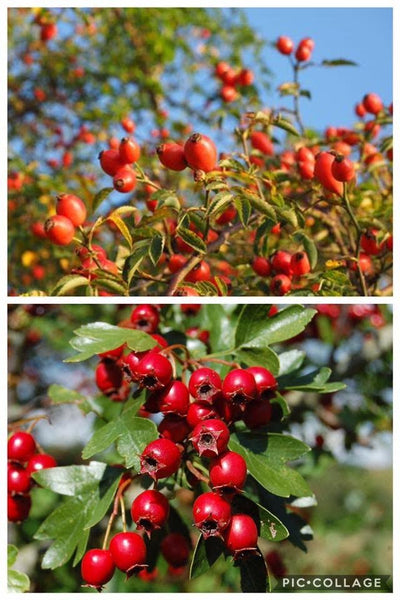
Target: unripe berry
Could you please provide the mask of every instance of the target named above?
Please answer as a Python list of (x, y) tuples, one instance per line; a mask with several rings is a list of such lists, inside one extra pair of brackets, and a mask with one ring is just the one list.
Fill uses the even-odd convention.
[(256, 524), (250, 516), (246, 514), (237, 514), (232, 516), (231, 522), (224, 536), (225, 543), (229, 551), (233, 554), (234, 560), (241, 559), (247, 554), (256, 552), (257, 550), (258, 533)]
[(207, 172), (211, 171), (215, 168), (217, 160), (217, 150), (213, 141), (208, 137), (198, 133), (194, 133), (189, 137), (184, 146), (184, 150), (185, 158), (188, 164), (192, 169)]
[(224, 397), (227, 401), (244, 409), (246, 404), (256, 399), (257, 395), (257, 389), (255, 380), (252, 374), (248, 371), (244, 369), (234, 369), (228, 373), (223, 382), (222, 391)]
[(68, 218), (61, 215), (55, 215), (46, 220), (44, 227), (47, 237), (51, 242), (57, 245), (63, 246), (68, 245), (72, 241), (75, 234), (75, 228), (72, 222)]
[(211, 404), (221, 392), (222, 386), (222, 382), (218, 373), (214, 370), (206, 367), (202, 367), (193, 372), (189, 381), (189, 392), (197, 401), (209, 403)]
[(178, 470), (181, 460), (181, 455), (178, 447), (170, 440), (162, 438), (155, 440), (146, 446), (140, 457), (141, 473), (145, 473), (149, 475), (155, 480), (170, 476)]
[(155, 333), (158, 327), (160, 319), (159, 315), (159, 311), (153, 305), (149, 304), (140, 304), (134, 309), (131, 314), (130, 319), (135, 329), (139, 329), (146, 332), (150, 334)]
[(118, 170), (115, 174), (113, 179), (113, 183), (114, 187), (118, 192), (123, 193), (128, 193), (134, 189), (136, 185), (136, 175), (133, 169), (129, 165), (125, 165)]
[(133, 502), (131, 508), (132, 521), (136, 523), (137, 529), (144, 529), (146, 533), (150, 535), (154, 530), (162, 527), (167, 521), (169, 514), (169, 503), (166, 497), (157, 490), (146, 490), (138, 495)]
[(7, 455), (9, 460), (23, 463), (28, 462), (31, 457), (36, 453), (36, 443), (33, 437), (30, 433), (23, 431), (17, 431), (9, 438), (7, 446)]
[(223, 421), (219, 419), (206, 419), (197, 424), (193, 430), (190, 439), (195, 449), (201, 456), (208, 457), (212, 457), (221, 454), (226, 449), (230, 435), (229, 430)]
[(294, 44), (290, 37), (284, 36), (280, 36), (277, 41), (276, 43), (276, 47), (279, 52), (284, 55), (288, 55), (291, 54), (294, 48)]
[(299, 277), (306, 274), (310, 272), (311, 268), (307, 254), (304, 252), (296, 252), (291, 259), (291, 266), (292, 272), (294, 276)]
[(121, 163), (126, 164), (130, 164), (134, 163), (138, 161), (141, 153), (140, 146), (136, 140), (126, 137), (121, 140), (119, 147), (118, 151)]
[(112, 578), (115, 570), (115, 564), (111, 552), (105, 549), (93, 549), (86, 552), (82, 560), (81, 567), (81, 574), (83, 579), (90, 587), (94, 587), (99, 589)]
[(162, 165), (171, 170), (177, 171), (181, 171), (185, 169), (188, 165), (185, 156), (183, 147), (182, 145), (172, 142), (159, 145), (156, 150), (160, 161)]
[(231, 519), (231, 506), (226, 500), (219, 495), (213, 492), (206, 492), (197, 497), (193, 505), (193, 518), (195, 526), (201, 531), (205, 539), (214, 536), (222, 537), (221, 534), (227, 527)]
[(211, 459), (209, 475), (210, 477), (210, 484), (212, 488), (220, 493), (231, 495), (243, 489), (247, 475), (247, 467), (246, 462), (240, 454), (232, 451), (228, 451), (215, 458)]
[(130, 575), (140, 570), (146, 566), (146, 557), (147, 551), (145, 542), (140, 535), (134, 532), (122, 532), (115, 535), (111, 539), (109, 548), (116, 567), (122, 571)]
[(160, 546), (161, 552), (168, 564), (175, 568), (182, 567), (187, 564), (190, 553), (190, 547), (189, 542), (186, 537), (181, 534), (176, 532), (172, 532), (163, 539)]

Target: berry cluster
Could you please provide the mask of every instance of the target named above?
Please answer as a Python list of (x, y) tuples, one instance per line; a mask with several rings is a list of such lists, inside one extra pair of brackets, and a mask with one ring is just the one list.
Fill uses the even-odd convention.
[(270, 277), (269, 286), (271, 293), (278, 296), (287, 294), (291, 289), (303, 287), (301, 283), (301, 277), (308, 274), (311, 270), (311, 268), (308, 256), (305, 251), (299, 251), (293, 254), (284, 250), (278, 250), (269, 259), (262, 256), (256, 256), (252, 262), (252, 268), (255, 273), (261, 277)]
[(45, 235), (49, 241), (56, 245), (65, 246), (70, 244), (75, 235), (75, 228), (81, 226), (86, 222), (87, 212), (84, 202), (76, 195), (68, 193), (63, 193), (57, 196), (56, 215), (52, 216), (46, 220), (43, 230)]
[(194, 171), (195, 178), (198, 177), (197, 172), (201, 172), (208, 173), (216, 168), (217, 158), (217, 150), (215, 144), (208, 136), (198, 133), (194, 133), (182, 144), (174, 142), (166, 143), (162, 144), (157, 147), (157, 154), (162, 165), (171, 170), (176, 171), (181, 171), (188, 167)]
[[(162, 530), (163, 536), (160, 549), (169, 566), (170, 572), (180, 572), (188, 560), (191, 549), (191, 541), (177, 531), (169, 531), (170, 502), (158, 488), (163, 485), (163, 480), (180, 472), (194, 492), (193, 522), (205, 538), (219, 537), (235, 561), (239, 561), (257, 552), (258, 530), (255, 520), (234, 502), (244, 487), (247, 475), (246, 461), (241, 455), (229, 449), (230, 427), (239, 420), (252, 430), (265, 426), (271, 419), (272, 407), (270, 402), (277, 388), (277, 380), (265, 367), (233, 368), (222, 379), (217, 371), (187, 357), (187, 366), (191, 371), (188, 381), (175, 377), (170, 348), (165, 339), (157, 332), (160, 321), (159, 307), (152, 305), (139, 305), (132, 311), (129, 321), (121, 325), (143, 330), (154, 337), (158, 345), (149, 351), (125, 353), (123, 346), (102, 354), (96, 370), (96, 381), (99, 388), (114, 401), (122, 401), (128, 397), (131, 384), (146, 392), (145, 400), (139, 412), (140, 416), (151, 418), (157, 415), (159, 437), (147, 444), (140, 456), (140, 475), (150, 477), (154, 482), (154, 489), (145, 489), (134, 498), (130, 512), (138, 533), (123, 531), (111, 538), (108, 549), (106, 540), (103, 547), (87, 551), (82, 561), (82, 576), (87, 585), (100, 589), (112, 576), (116, 567), (128, 575), (137, 574), (143, 578), (149, 579), (155, 574), (147, 569), (146, 538), (150, 539), (156, 530)], [(118, 494), (122, 495), (133, 479), (127, 471), (120, 482)], [(188, 316), (197, 314), (201, 305), (182, 305), (181, 310)], [(200, 484), (208, 484), (210, 490), (200, 494)], [(208, 341), (209, 331), (198, 330)], [(187, 328), (187, 334), (190, 338), (194, 328)]]
[[(298, 45), (295, 52), (295, 57), (298, 63), (305, 62), (310, 59), (315, 46), (315, 42), (309, 37), (308, 37), (301, 40)], [(276, 47), (279, 52), (284, 55), (291, 55), (294, 49), (294, 43), (290, 37), (284, 36), (280, 36), (276, 42)]]
[[(111, 148), (100, 152), (99, 157), (101, 167), (104, 172), (113, 178), (113, 185), (114, 189), (121, 193), (129, 193), (136, 187), (136, 173), (132, 166), (135, 163), (139, 160), (141, 152), (139, 144), (134, 138), (124, 137), (121, 140), (117, 148)], [(129, 124), (124, 119), (122, 127), (130, 129)]]
[(34, 438), (30, 433), (21, 430), (12, 434), (8, 441), (7, 451), (8, 459), (8, 471), (7, 475), (8, 485), (8, 520), (14, 522), (20, 522), (24, 520), (28, 517), (31, 506), (31, 498), (29, 493), (32, 487), (35, 483), (31, 476), (35, 472), (44, 469), (56, 467), (57, 463), (53, 456), (39, 452)]
[(240, 95), (237, 87), (242, 88), (247, 87), (253, 84), (255, 77), (253, 71), (247, 68), (236, 69), (234, 68), (226, 62), (222, 61), (217, 63), (214, 73), (216, 77), (221, 81), (222, 85), (219, 93), (222, 100), (227, 103), (235, 101)]

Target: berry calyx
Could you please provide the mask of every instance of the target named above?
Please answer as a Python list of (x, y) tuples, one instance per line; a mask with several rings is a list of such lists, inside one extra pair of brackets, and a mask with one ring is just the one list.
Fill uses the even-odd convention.
[(247, 475), (247, 466), (246, 462), (240, 454), (232, 451), (226, 451), (218, 457), (211, 459), (209, 475), (210, 479), (210, 486), (216, 491), (230, 496), (235, 493), (239, 492), (243, 489)]
[(253, 400), (257, 398), (257, 388), (255, 380), (251, 372), (244, 369), (234, 369), (228, 373), (223, 382), (222, 390), (224, 398), (229, 402), (243, 409), (245, 405)]
[(191, 376), (188, 385), (190, 394), (198, 401), (211, 404), (220, 395), (222, 388), (222, 382), (218, 373), (214, 370), (206, 367), (198, 368)]
[(155, 333), (158, 327), (160, 319), (158, 310), (152, 305), (148, 304), (140, 304), (134, 309), (131, 314), (130, 319), (135, 329), (139, 329), (146, 332), (150, 334)]
[(131, 508), (131, 513), (132, 519), (136, 524), (138, 530), (142, 529), (149, 535), (156, 529), (161, 528), (167, 521), (169, 514), (169, 503), (166, 497), (157, 490), (146, 490), (137, 496), (133, 502)]
[(145, 542), (140, 535), (134, 532), (122, 532), (113, 536), (110, 542), (109, 550), (110, 550), (115, 566), (129, 576), (139, 571), (147, 566), (146, 561), (146, 556), (147, 550)]
[(110, 550), (102, 549), (91, 549), (85, 553), (81, 563), (81, 574), (83, 579), (89, 587), (93, 587), (99, 590), (112, 578), (115, 570), (115, 564)]
[(9, 438), (7, 446), (7, 455), (9, 460), (23, 463), (28, 462), (31, 457), (36, 453), (36, 443), (32, 435), (24, 431), (17, 431)]
[(227, 528), (231, 519), (231, 506), (226, 500), (219, 495), (213, 492), (207, 492), (200, 495), (195, 501), (193, 507), (193, 518), (195, 526), (200, 530), (205, 539), (215, 536), (222, 537), (221, 533)]
[(162, 355), (156, 352), (149, 352), (139, 361), (134, 370), (134, 374), (139, 383), (140, 387), (144, 387), (152, 391), (158, 390), (164, 388), (170, 381), (172, 377), (172, 366), (168, 359)]
[(230, 436), (229, 429), (223, 421), (219, 419), (206, 419), (197, 424), (193, 430), (190, 439), (195, 449), (199, 454), (200, 456), (211, 457), (219, 455), (226, 449)]
[(180, 465), (181, 459), (181, 454), (176, 444), (169, 440), (164, 438), (155, 440), (147, 445), (140, 457), (141, 473), (145, 473), (149, 475), (155, 480), (167, 477), (171, 475), (177, 471)]

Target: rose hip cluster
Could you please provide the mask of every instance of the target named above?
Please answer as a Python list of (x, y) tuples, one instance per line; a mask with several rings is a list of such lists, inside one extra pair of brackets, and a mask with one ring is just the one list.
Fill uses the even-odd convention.
[(34, 472), (44, 469), (58, 466), (53, 456), (39, 452), (34, 438), (30, 433), (20, 430), (12, 434), (8, 441), (7, 451), (8, 461), (8, 471), (7, 475), (8, 485), (8, 520), (14, 522), (20, 522), (26, 519), (30, 513), (31, 503), (30, 490), (35, 483), (31, 476)]
[[(309, 37), (302, 39), (299, 43), (296, 49), (295, 53), (295, 57), (298, 63), (303, 62), (310, 60), (313, 51), (315, 46), (315, 42)], [(279, 52), (284, 55), (292, 55), (294, 48), (294, 43), (290, 37), (284, 36), (280, 36), (276, 42), (276, 47)]]
[(100, 152), (99, 157), (101, 167), (104, 172), (113, 178), (113, 185), (114, 189), (121, 193), (130, 193), (136, 186), (136, 175), (132, 165), (138, 161), (141, 153), (140, 146), (134, 138), (124, 137), (120, 142), (118, 148), (111, 148)]
[(252, 268), (255, 273), (261, 277), (265, 278), (270, 277), (269, 286), (271, 293), (278, 296), (287, 294), (288, 292), (296, 287), (303, 287), (300, 281), (301, 277), (307, 275), (311, 270), (309, 259), (306, 251), (299, 251), (293, 254), (284, 250), (277, 250), (269, 259), (263, 256), (256, 256), (252, 262)]
[[(233, 500), (244, 489), (248, 467), (242, 456), (228, 448), (231, 425), (241, 419), (249, 429), (256, 429), (266, 425), (271, 420), (271, 401), (277, 388), (277, 381), (270, 371), (260, 366), (233, 369), (222, 379), (216, 370), (193, 363), (191, 374), (187, 383), (174, 377), (172, 363), (163, 353), (168, 343), (157, 332), (160, 319), (158, 308), (152, 305), (139, 305), (132, 312), (129, 325), (146, 331), (158, 341), (159, 346), (146, 352), (131, 352), (126, 356), (122, 347), (103, 355), (95, 373), (98, 386), (113, 399), (121, 400), (127, 397), (123, 382), (133, 383), (148, 393), (139, 413), (142, 417), (162, 416), (158, 426), (159, 437), (147, 444), (140, 456), (140, 475), (150, 476), (156, 482), (175, 475), (180, 468), (195, 493), (200, 481), (208, 483), (210, 491), (197, 495), (193, 505), (193, 522), (205, 538), (220, 537), (236, 562), (257, 551), (258, 531), (256, 521), (249, 515), (235, 510)], [(110, 580), (116, 567), (128, 575), (137, 574), (142, 578), (151, 579), (152, 571), (147, 571), (146, 546), (142, 536), (151, 537), (154, 531), (164, 528), (169, 532), (163, 537), (160, 549), (172, 572), (178, 572), (187, 563), (191, 549), (191, 542), (181, 533), (168, 530), (169, 502), (166, 496), (155, 487), (139, 493), (133, 501), (131, 508), (131, 517), (139, 533), (125, 531), (117, 534), (110, 541), (109, 548), (88, 550), (81, 562), (82, 577), (88, 585), (99, 589)], [(196, 314), (202, 305), (181, 305), (182, 311), (188, 316)], [(198, 329), (208, 340), (209, 332)]]
[(242, 88), (247, 87), (253, 84), (255, 77), (253, 71), (247, 68), (236, 69), (223, 60), (217, 63), (214, 73), (216, 77), (221, 81), (222, 85), (219, 93), (222, 100), (227, 103), (233, 102), (239, 98), (239, 92), (237, 88)]
[(182, 171), (187, 167), (191, 168), (194, 172), (195, 179), (198, 176), (196, 172), (201, 172), (208, 173), (216, 168), (217, 158), (217, 149), (214, 143), (208, 136), (198, 133), (194, 133), (182, 144), (175, 142), (170, 142), (162, 144), (157, 147), (157, 155), (162, 165), (171, 170), (176, 171)]

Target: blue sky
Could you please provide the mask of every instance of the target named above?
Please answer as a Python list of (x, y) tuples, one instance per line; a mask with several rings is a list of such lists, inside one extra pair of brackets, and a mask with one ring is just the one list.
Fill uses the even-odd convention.
[[(381, 96), (385, 104), (392, 102), (392, 8), (320, 8), (252, 8), (245, 10), (251, 25), (265, 38), (272, 41), (281, 35), (287, 35), (297, 42), (304, 37), (312, 37), (315, 41), (314, 59), (317, 63), (324, 59), (345, 58), (357, 62), (359, 67), (348, 67), (322, 68), (306, 70), (302, 75), (303, 87), (310, 90), (312, 94), (312, 102), (304, 98), (301, 106), (304, 122), (310, 124), (319, 129), (331, 124), (349, 126), (355, 121), (354, 106), (367, 92), (376, 92)], [(270, 46), (265, 53), (266, 63), (274, 75), (273, 90), (282, 82), (291, 80), (291, 70), (288, 60)], [(273, 105), (278, 105), (281, 100), (276, 92), (267, 99)]]

